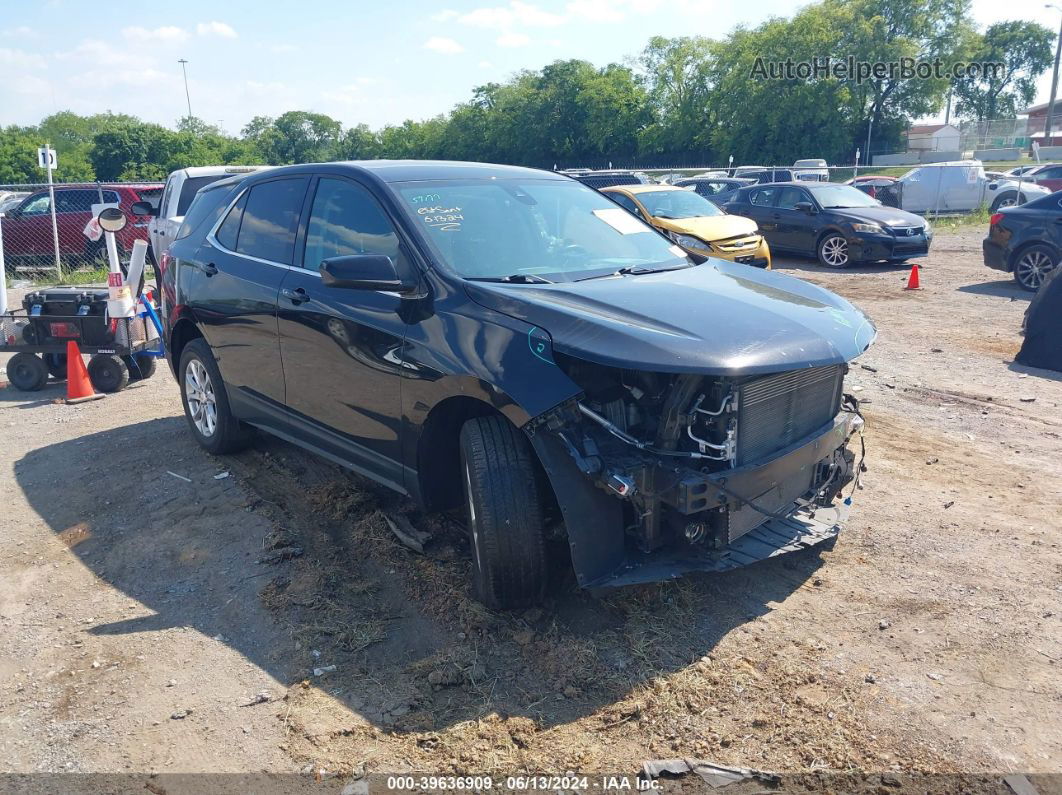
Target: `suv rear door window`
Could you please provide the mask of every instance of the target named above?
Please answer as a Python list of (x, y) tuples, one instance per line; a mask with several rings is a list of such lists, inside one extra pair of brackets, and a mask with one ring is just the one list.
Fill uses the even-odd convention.
[(237, 253), (281, 264), (291, 265), (301, 205), (305, 194), (306, 178), (288, 178), (259, 183), (250, 188), (245, 204), (236, 247)]
[(315, 271), (323, 260), (338, 256), (364, 254), (381, 254), (389, 256), (396, 265), (399, 255), (399, 239), (390, 221), (375, 199), (362, 187), (345, 179), (321, 178), (318, 184), (307, 226), (304, 266)]

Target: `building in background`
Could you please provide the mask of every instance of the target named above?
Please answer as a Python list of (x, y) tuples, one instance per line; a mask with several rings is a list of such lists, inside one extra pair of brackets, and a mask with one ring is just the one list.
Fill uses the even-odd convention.
[(927, 124), (910, 126), (907, 135), (907, 151), (958, 151), (960, 147), (960, 132), (958, 128), (950, 124)]

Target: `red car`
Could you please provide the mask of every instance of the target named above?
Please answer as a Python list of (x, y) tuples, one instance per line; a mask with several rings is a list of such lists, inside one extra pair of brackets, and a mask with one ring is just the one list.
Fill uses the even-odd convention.
[(1059, 191), (1062, 187), (1062, 165), (1056, 164), (1045, 164), (1024, 173), (1022, 179), (1026, 181), (1031, 181), (1048, 189), (1053, 192)]
[[(63, 185), (54, 187), (56, 218), (61, 259), (80, 264), (105, 256), (103, 239), (92, 241), (84, 234), (85, 227), (92, 218), (91, 205), (102, 202), (115, 203), (132, 220), (115, 236), (120, 252), (129, 252), (136, 239), (147, 240), (148, 217), (132, 216), (131, 205), (140, 200), (157, 202), (163, 188), (161, 184), (102, 184), (99, 189), (94, 185)], [(54, 259), (51, 207), (48, 188), (44, 188), (29, 195), (14, 208), (5, 212), (2, 229), (5, 257), (14, 264), (49, 263)]]

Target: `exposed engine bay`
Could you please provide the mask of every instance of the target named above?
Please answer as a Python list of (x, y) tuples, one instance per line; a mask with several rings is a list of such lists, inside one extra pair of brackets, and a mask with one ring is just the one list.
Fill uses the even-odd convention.
[(558, 354), (555, 361), (584, 393), (534, 420), (532, 433), (548, 430), (559, 439), (581, 473), (597, 487), (622, 502), (626, 542), (644, 554), (675, 546), (703, 554), (722, 549), (769, 520), (785, 521), (800, 511), (812, 515), (817, 508), (829, 506), (856, 475), (854, 456), (846, 444), (864, 425), (855, 399), (842, 391), (847, 364), (812, 367), (766, 375), (728, 377), (636, 371), (605, 366)]

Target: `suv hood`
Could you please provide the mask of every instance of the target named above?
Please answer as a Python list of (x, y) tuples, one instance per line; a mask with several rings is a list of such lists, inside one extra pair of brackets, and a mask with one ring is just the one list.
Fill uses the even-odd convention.
[(926, 225), (925, 219), (913, 213), (887, 206), (878, 207), (836, 208), (826, 208), (825, 212), (833, 214), (859, 222), (870, 221), (883, 226), (894, 227), (921, 227)]
[(594, 279), (582, 282), (544, 285), (465, 282), (468, 297), (481, 305), (526, 322), (549, 333), (555, 351), (608, 366), (662, 372), (695, 372), (711, 375), (758, 374), (847, 362), (863, 353), (877, 336), (875, 326), (861, 310), (829, 291), (784, 274), (714, 259), (701, 265), (670, 272)]

